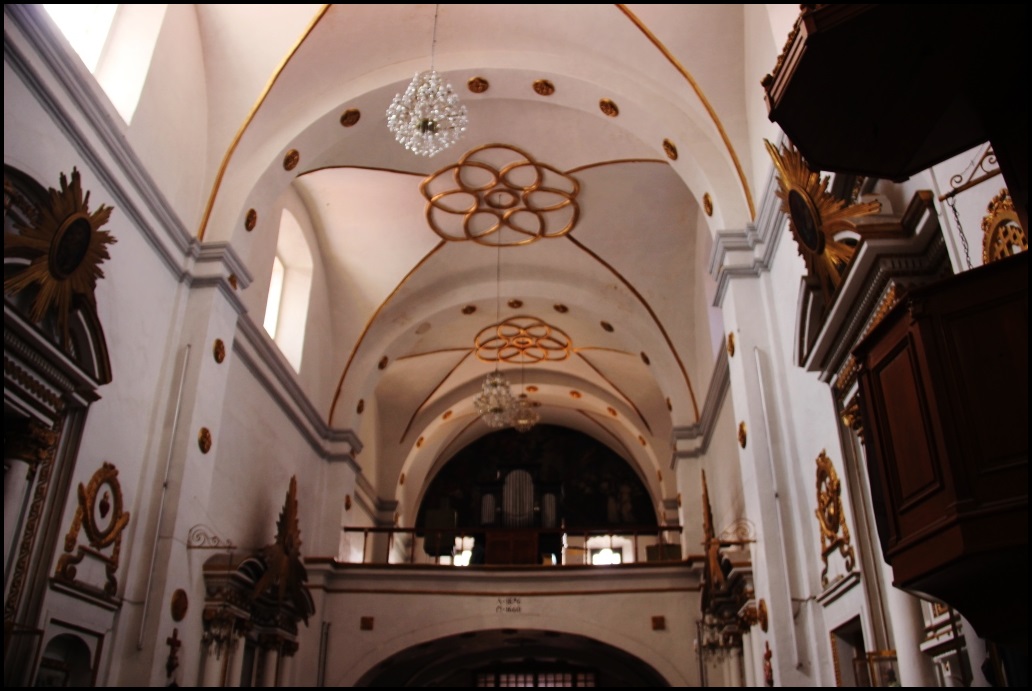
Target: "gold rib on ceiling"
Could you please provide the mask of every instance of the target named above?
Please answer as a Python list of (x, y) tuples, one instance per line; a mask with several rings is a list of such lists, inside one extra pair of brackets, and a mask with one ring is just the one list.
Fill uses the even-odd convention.
[(372, 325), (376, 320), (381, 312), (394, 297), (402, 287), (430, 258), (444, 247), (447, 243), (442, 240), (418, 262), (409, 271), (381, 304), (377, 308), (366, 323), (348, 358), (335, 391), (326, 423), (331, 427), (336, 406), (338, 402), (346, 376), (354, 358)]
[(756, 215), (750, 188), (741, 166), (739, 159), (719, 118), (698, 84), (687, 70), (665, 46), (625, 4), (617, 4), (617, 6), (628, 18), (653, 44), (664, 56), (673, 67), (678, 70), (690, 85), (703, 105), (717, 129), (732, 160), (739, 178), (746, 200), (752, 220), (755, 220)]
[(575, 354), (592, 370), (616, 391), (621, 398), (634, 410), (638, 417), (645, 426), (650, 435), (652, 435), (651, 426), (646, 418), (634, 402), (592, 362), (579, 351)]
[(645, 308), (662, 334), (665, 341), (681, 371), (689, 391), (695, 415), (696, 422), (700, 421), (700, 416), (693, 388), (689, 376), (669, 335), (654, 311), (645, 299), (630, 282), (611, 265), (594, 252), (577, 240), (570, 234), (563, 236), (605, 267), (627, 287)]
[(252, 121), (286, 66), (333, 4), (325, 4), (320, 9), (301, 36), (275, 70), (241, 125), (230, 144), (221, 162), (206, 205), (197, 236), (199, 240), (203, 241), (207, 224), (229, 162), (244, 133)]

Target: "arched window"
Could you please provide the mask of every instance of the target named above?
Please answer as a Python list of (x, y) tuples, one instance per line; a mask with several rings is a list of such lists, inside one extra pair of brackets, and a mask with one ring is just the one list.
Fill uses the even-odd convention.
[(276, 253), (273, 264), (264, 323), (265, 328), (295, 371), (300, 372), (312, 281), (312, 255), (299, 223), (291, 212), (285, 209), (282, 213)]

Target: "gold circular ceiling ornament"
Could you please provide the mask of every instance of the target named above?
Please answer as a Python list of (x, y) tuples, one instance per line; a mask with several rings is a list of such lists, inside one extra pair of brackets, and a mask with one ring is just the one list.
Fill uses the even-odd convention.
[(285, 170), (290, 171), (294, 169), (298, 164), (300, 160), (300, 153), (295, 149), (290, 149), (285, 155), (283, 161), (283, 166)]
[(425, 441), (425, 437), (421, 436), (417, 439), (416, 444), (415, 444), (417, 448), (421, 448)]
[(361, 117), (361, 113), (358, 109), (350, 108), (343, 112), (340, 118), (340, 123), (343, 127), (348, 128), (352, 127), (358, 123)]
[(668, 396), (665, 400), (666, 405), (669, 411), (673, 412), (672, 411), (673, 408), (671, 399)]
[(573, 349), (571, 340), (563, 331), (536, 317), (523, 315), (509, 318), (481, 330), (474, 339), (474, 353), (479, 360), (486, 363), (501, 362), (527, 364), (562, 361), (568, 359)]
[(479, 94), (486, 92), (489, 88), (489, 83), (486, 79), (476, 76), (469, 79), (467, 83), (467, 86), (470, 92)]
[(574, 399), (578, 399), (582, 398), (582, 394), (579, 391), (575, 390), (571, 390), (569, 393), (570, 397)]
[(747, 443), (747, 429), (745, 421), (741, 421), (738, 426), (737, 436), (740, 447), (744, 449)]
[(600, 324), (603, 329), (607, 332), (613, 332), (614, 328), (609, 322), (605, 321), (601, 321)]
[(364, 411), (365, 403), (364, 404), (364, 399), (360, 399), (357, 404), (356, 407), (356, 413), (361, 415)]
[(538, 95), (545, 96), (551, 96), (555, 91), (555, 87), (553, 83), (546, 79), (538, 79), (533, 84), (533, 89)]
[(444, 420), (448, 420), (453, 414), (453, 410), (448, 410), (442, 415), (442, 419)]
[(994, 262), (1017, 253), (1028, 251), (1027, 232), (1022, 227), (1008, 190), (1004, 187), (990, 202), (987, 207), (987, 215), (982, 219), (983, 243), (983, 264)]
[(462, 314), (466, 315), (470, 315), (477, 311), (477, 307), (474, 305), (467, 305), (462, 308)]
[(15, 253), (30, 260), (25, 267), (4, 280), (4, 293), (16, 293), (34, 284), (38, 289), (30, 308), (30, 320), (41, 322), (52, 309), (56, 312), (56, 320), (64, 348), (69, 348), (69, 319), (76, 298), (83, 298), (91, 305), (95, 305), (94, 292), (97, 280), (105, 275), (99, 266), (110, 257), (107, 247), (117, 241), (108, 231), (100, 229), (110, 218), (113, 208), (103, 204), (92, 214), (89, 210), (89, 192), (82, 193), (80, 174), (74, 167), (69, 181), (63, 173), (59, 177), (60, 191), (50, 187), (48, 202), (37, 208), (38, 214), (31, 226), (14, 219), (12, 224), (17, 233), (4, 232), (5, 256)]
[(384, 355), (378, 363), (378, 369), (382, 370), (385, 369), (388, 364), (389, 360), (388, 356)]
[(420, 192), (427, 201), (425, 214), (428, 225), (442, 239), (452, 242), (472, 241), (487, 247), (512, 247), (563, 236), (573, 230), (579, 218), (579, 181), (556, 168), (540, 162), (516, 147), (500, 144), (490, 144), (471, 149), (455, 163), (430, 175), (419, 184)]
[(198, 446), (203, 454), (207, 454), (210, 450), (213, 442), (212, 435), (209, 429), (205, 427), (201, 427), (198, 433)]
[(567, 313), (569, 308), (565, 305), (560, 303), (553, 306), (554, 310), (559, 313)]
[(733, 357), (735, 353), (735, 337), (733, 332), (729, 332), (727, 338), (727, 352), (729, 357)]
[(247, 232), (251, 232), (256, 227), (257, 219), (257, 213), (255, 209), (252, 208), (247, 211), (245, 219), (244, 227)]
[(651, 364), (649, 358), (646, 353), (643, 351), (639, 354), (644, 364), (649, 365)]
[(507, 303), (508, 307), (515, 309), (520, 309), (523, 305), (523, 301), (518, 299), (510, 299)]
[(525, 390), (529, 393), (535, 393), (539, 390), (537, 386), (533, 385), (528, 385)]
[(704, 194), (702, 199), (703, 203), (703, 209), (707, 217), (711, 217), (713, 213), (714, 209), (713, 201), (711, 196), (708, 192)]
[(616, 417), (618, 416), (618, 413), (616, 409), (610, 406), (608, 408), (607, 406), (607, 411), (611, 416)]
[(855, 239), (841, 240), (836, 237), (844, 231), (857, 229), (854, 219), (879, 212), (881, 207), (878, 201), (856, 204), (838, 199), (828, 192), (829, 179), (810, 169), (798, 151), (791, 146), (783, 145), (780, 151), (768, 141), (764, 141), (779, 179), (779, 189), (776, 194), (782, 201), (781, 211), (789, 217), (789, 225), (809, 275), (817, 278), (826, 299), (830, 299), (837, 289), (855, 252)]
[(213, 343), (212, 354), (216, 363), (220, 364), (224, 361), (226, 352), (224, 342), (217, 337)]
[(609, 117), (617, 117), (619, 114), (619, 110), (615, 102), (608, 98), (604, 98), (599, 101), (599, 106), (602, 113)]
[[(639, 435), (638, 438), (639, 443), (643, 446), (646, 446), (646, 442), (645, 438), (641, 435)], [(661, 471), (657, 471), (657, 474), (660, 481), (662, 480)]]
[(678, 159), (678, 151), (676, 145), (669, 139), (664, 139), (662, 144), (664, 152), (669, 159), (675, 161)]

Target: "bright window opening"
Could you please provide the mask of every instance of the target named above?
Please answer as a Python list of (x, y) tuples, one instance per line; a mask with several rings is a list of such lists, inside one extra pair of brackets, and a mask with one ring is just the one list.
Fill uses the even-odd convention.
[(125, 123), (131, 122), (140, 99), (168, 5), (164, 4), (46, 4), (45, 9), (105, 92)]
[(270, 283), (264, 322), (264, 328), (271, 337), (276, 338), (280, 311), (282, 304), (282, 296), (285, 270), (281, 258), (277, 255), (274, 259)]
[(299, 372), (301, 367), (312, 279), (312, 256), (306, 239), (299, 223), (290, 211), (284, 210), (281, 219), (276, 254), (273, 263), (265, 314), (264, 327), (279, 347), (281, 352), (295, 371)]
[(96, 71), (112, 25), (118, 4), (44, 4), (43, 7), (55, 22), (91, 73)]

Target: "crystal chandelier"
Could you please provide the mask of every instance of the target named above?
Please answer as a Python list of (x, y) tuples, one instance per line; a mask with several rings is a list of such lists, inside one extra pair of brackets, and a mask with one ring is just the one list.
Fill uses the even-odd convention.
[(521, 393), (515, 404), (512, 414), (512, 425), (518, 432), (525, 433), (534, 427), (540, 421), (540, 416), (534, 408), (533, 402), (528, 398), (526, 393)]
[(386, 112), (388, 128), (405, 148), (418, 155), (430, 157), (457, 142), (464, 134), (468, 125), (467, 107), (461, 104), (451, 85), (445, 82), (441, 76), (434, 68), (434, 48), (436, 43), (437, 11), (435, 7), (434, 28), (430, 70), (416, 74), (405, 91), (396, 95)]
[(474, 401), (474, 406), (477, 413), (489, 427), (498, 429), (508, 426), (512, 420), (514, 408), (514, 401), (509, 384), (499, 371), (495, 371), (487, 375), (483, 384), (482, 392)]
[[(512, 416), (516, 405), (508, 382), (498, 370), (498, 361), (496, 358), (494, 371), (488, 374), (483, 383), (482, 392), (474, 400), (474, 406), (477, 413), (489, 427), (498, 429), (508, 426), (512, 421)], [(496, 247), (496, 314), (495, 325), (500, 321), (500, 272), (501, 242)]]

